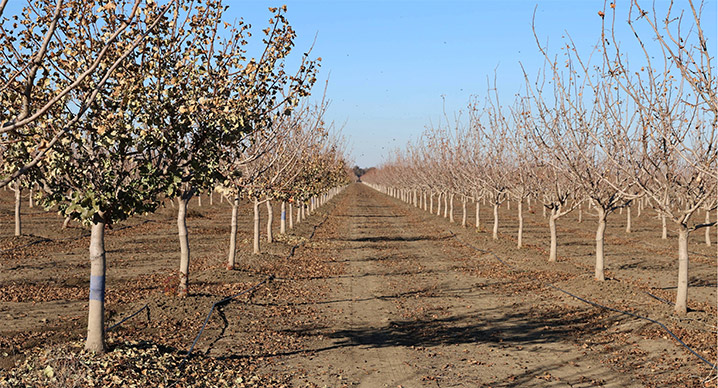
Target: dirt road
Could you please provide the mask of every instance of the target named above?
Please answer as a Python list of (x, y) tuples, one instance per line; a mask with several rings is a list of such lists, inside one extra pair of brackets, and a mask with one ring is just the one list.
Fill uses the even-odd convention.
[(460, 244), (452, 235), (421, 219), (409, 209), (363, 185), (356, 185), (349, 188), (334, 216), (342, 219), (341, 226), (325, 240), (338, 254), (337, 260), (345, 265), (345, 275), (315, 281), (328, 282), (331, 293), (316, 302), (330, 317), (328, 326), (309, 329), (302, 334), (315, 337), (314, 348), (306, 354), (297, 354), (284, 361), (287, 368), (307, 372), (297, 374), (297, 385), (381, 387), (565, 386), (586, 386), (599, 385), (620, 387), (641, 386), (631, 375), (625, 375), (601, 363), (597, 355), (580, 346), (575, 329), (582, 324), (574, 317), (536, 307), (545, 296), (531, 292), (515, 293), (500, 286), (504, 281), (472, 275), (467, 269), (477, 261), (476, 254)]

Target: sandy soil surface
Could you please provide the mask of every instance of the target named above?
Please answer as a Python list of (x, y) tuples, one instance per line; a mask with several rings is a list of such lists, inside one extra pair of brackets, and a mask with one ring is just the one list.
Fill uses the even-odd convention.
[[(110, 355), (140, 345), (126, 345), (138, 339), (159, 348), (158, 352), (180, 358), (191, 344), (213, 302), (246, 289), (274, 274), (274, 280), (220, 308), (212, 316), (190, 363), (218, 370), (242, 370), (227, 386), (239, 386), (253, 380), (256, 386), (349, 387), (656, 386), (715, 386), (715, 380), (709, 381), (710, 368), (670, 337), (659, 325), (625, 314), (596, 307), (567, 294), (660, 321), (703, 357), (715, 361), (715, 247), (706, 247), (699, 234), (691, 239), (692, 265), (689, 313), (684, 319), (672, 316), (670, 302), (675, 291), (675, 239), (660, 240), (660, 221), (647, 210), (633, 221), (633, 232), (626, 235), (623, 214), (610, 217), (606, 249), (609, 281), (592, 281), (593, 219), (585, 213), (581, 224), (572, 213), (559, 221), (559, 263), (547, 263), (548, 229), (539, 212), (526, 211), (525, 249), (515, 249), (515, 208), (501, 207), (501, 238), (495, 241), (483, 228), (491, 225), (488, 216), (482, 219), (482, 228), (463, 228), (358, 184), (351, 186), (288, 234), (265, 246), (263, 255), (250, 255), (251, 212), (243, 206), (240, 222), (240, 264), (234, 272), (224, 269), (228, 240), (229, 206), (203, 198), (202, 208), (193, 202), (189, 222), (192, 253), (190, 298), (172, 297), (178, 256), (173, 210), (169, 205), (154, 215), (136, 218), (108, 232), (108, 321), (109, 325), (148, 304), (150, 321), (142, 314), (109, 333)], [(40, 352), (70, 346), (83, 338), (88, 287), (87, 238), (84, 228), (60, 229), (63, 219), (38, 209), (24, 209), (26, 237), (12, 237), (11, 192), (0, 192), (0, 315), (5, 319), (0, 331), (0, 384), (3, 373), (11, 375)], [(208, 386), (182, 372), (173, 382), (176, 386)], [(469, 207), (469, 225), (474, 225), (473, 205)], [(454, 212), (460, 221), (460, 202)]]

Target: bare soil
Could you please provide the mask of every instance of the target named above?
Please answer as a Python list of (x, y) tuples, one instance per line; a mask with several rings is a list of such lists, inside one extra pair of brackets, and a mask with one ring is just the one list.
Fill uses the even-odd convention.
[[(108, 231), (108, 326), (146, 305), (148, 309), (107, 334), (111, 352), (99, 358), (112, 366), (128, 359), (141, 366), (99, 370), (88, 355), (75, 357), (91, 374), (57, 364), (61, 354), (79, 354), (84, 331), (89, 282), (88, 239), (85, 228), (60, 229), (63, 220), (53, 213), (23, 205), (25, 237), (12, 237), (12, 191), (0, 191), (0, 337), (0, 385), (13, 386), (9, 379), (34, 375), (31, 386), (70, 386), (70, 375), (83, 374), (72, 385), (118, 386), (142, 378), (140, 385), (175, 386), (419, 387), (586, 386), (715, 386), (708, 367), (655, 323), (586, 303), (592, 302), (659, 321), (707, 360), (716, 360), (716, 250), (703, 244), (701, 232), (691, 236), (691, 284), (688, 316), (679, 318), (672, 314), (677, 268), (675, 235), (661, 241), (660, 222), (649, 209), (633, 219), (633, 233), (625, 233), (625, 214), (610, 215), (606, 247), (609, 281), (592, 280), (594, 219), (585, 214), (580, 224), (573, 213), (559, 220), (559, 263), (547, 263), (548, 226), (539, 209), (526, 209), (525, 248), (515, 249), (516, 208), (501, 207), (500, 240), (491, 240), (489, 206), (482, 207), (482, 229), (464, 228), (377, 192), (361, 184), (352, 185), (285, 236), (278, 233), (278, 213), (275, 217), (277, 243), (263, 243), (263, 255), (251, 255), (251, 208), (243, 205), (240, 220), (240, 265), (233, 271), (224, 269), (228, 245), (230, 206), (216, 195), (212, 206), (204, 195), (202, 208), (193, 200), (190, 213), (191, 295), (187, 298), (173, 297), (179, 256), (173, 208), (169, 205), (152, 215), (135, 218)], [(271, 274), (276, 278), (214, 311), (190, 359), (182, 361), (213, 303), (264, 281)], [(55, 364), (55, 381), (39, 372), (23, 372), (29, 364), (39, 369)], [(469, 225), (474, 225), (474, 204), (469, 206)], [(460, 203), (455, 203), (455, 217), (461, 220)]]

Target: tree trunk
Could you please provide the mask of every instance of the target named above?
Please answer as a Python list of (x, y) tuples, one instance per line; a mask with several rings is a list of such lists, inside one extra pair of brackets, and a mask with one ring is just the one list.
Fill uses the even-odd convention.
[(434, 195), (432, 191), (429, 196), (429, 213), (432, 214), (433, 214), (433, 199)]
[(105, 332), (104, 311), (106, 260), (104, 244), (104, 236), (105, 222), (97, 215), (91, 229), (91, 236), (89, 252), (90, 266), (90, 282), (89, 305), (87, 335), (85, 349), (91, 351), (101, 353), (105, 352)]
[(178, 295), (185, 298), (188, 294), (188, 275), (189, 269), (190, 251), (188, 239), (188, 232), (186, 222), (186, 215), (188, 203), (191, 198), (191, 193), (183, 193), (178, 203), (178, 213), (177, 217), (178, 233), (180, 244), (180, 266)]
[(631, 226), (632, 221), (631, 212), (631, 208), (630, 206), (625, 210), (627, 210), (626, 215), (626, 233), (631, 233), (632, 229), (632, 224)]
[(64, 221), (63, 224), (62, 229), (67, 229), (69, 226), (71, 219), (69, 216), (66, 216)]
[[(705, 227), (705, 245), (710, 247), (711, 245), (710, 232), (711, 227)], [(710, 211), (706, 208), (705, 215), (705, 222), (706, 224), (710, 223)]]
[(664, 240), (667, 239), (667, 225), (665, 213), (661, 215), (662, 223), (662, 234), (661, 238)]
[(442, 194), (443, 193), (439, 192), (437, 198), (437, 210), (436, 215), (439, 216), (441, 215), (441, 202)]
[(34, 206), (33, 189), (32, 184), (29, 189), (29, 208), (33, 208)]
[(272, 225), (273, 223), (273, 210), (270, 199), (268, 197), (266, 200), (267, 214), (268, 212), (267, 218), (267, 222), (266, 226), (267, 232), (267, 239), (268, 243), (272, 243), (273, 241)]
[(466, 227), (467, 221), (467, 208), (466, 204), (467, 200), (465, 196), (462, 199), (462, 227)]
[(578, 207), (578, 223), (582, 223), (582, 204), (579, 204)]
[(545, 219), (546, 215), (546, 206), (542, 206), (542, 215)]
[(494, 240), (498, 239), (498, 217), (499, 217), (498, 213), (499, 203), (494, 203), (493, 210), (494, 220), (492, 237)]
[(289, 229), (293, 229), (294, 225), (293, 208), (293, 203), (290, 202), (288, 211), (289, 213)]
[(604, 238), (606, 227), (606, 211), (601, 207), (597, 206), (598, 216), (598, 225), (595, 238), (596, 244), (596, 252), (595, 275), (595, 279), (601, 281), (605, 281), (604, 268), (605, 259), (604, 252)]
[(210, 190), (209, 195), (210, 206), (213, 206), (213, 194), (214, 190), (212, 190), (214, 189)]
[(478, 231), (480, 228), (480, 201), (477, 199), (476, 198), (475, 205), (476, 206), (475, 213), (475, 226)]
[(202, 200), (201, 193), (199, 193), (198, 196), (198, 207), (202, 207)]
[(427, 203), (427, 195), (426, 191), (424, 191), (422, 192), (423, 196), (423, 210), (426, 211), (428, 210)]
[(678, 234), (678, 261), (679, 267), (678, 272), (677, 293), (675, 307), (675, 313), (678, 315), (685, 315), (687, 312), (687, 301), (689, 261), (688, 254), (688, 228), (682, 225), (679, 225)]
[(549, 218), (549, 224), (551, 240), (550, 243), (550, 251), (549, 262), (557, 262), (557, 240), (556, 225), (556, 221), (557, 217), (556, 216), (557, 212), (556, 209), (552, 209)]
[(522, 248), (523, 244), (522, 245), (523, 231), (523, 200), (519, 198), (517, 205), (518, 211), (517, 209), (518, 215), (518, 227), (517, 244), (517, 248)]
[(281, 204), (280, 213), (280, 234), (285, 234), (286, 232), (286, 202), (282, 200)]
[(15, 193), (15, 225), (14, 236), (21, 236), (22, 232), (21, 215), (21, 199), (22, 187), (17, 181), (14, 189)]
[(255, 198), (253, 207), (254, 213), (254, 222), (253, 245), (253, 254), (260, 254), (260, 219), (259, 206), (259, 202), (258, 198)]
[(454, 217), (454, 193), (451, 193), (449, 196), (449, 219), (451, 223), (454, 223), (455, 222)]
[(449, 208), (448, 201), (448, 191), (446, 194), (445, 192), (443, 196), (444, 198), (444, 218), (448, 218), (448, 212)]
[(227, 269), (233, 269), (235, 265), (236, 255), (237, 222), (239, 202), (239, 198), (238, 196), (234, 198), (232, 206), (231, 224), (230, 243), (229, 251)]

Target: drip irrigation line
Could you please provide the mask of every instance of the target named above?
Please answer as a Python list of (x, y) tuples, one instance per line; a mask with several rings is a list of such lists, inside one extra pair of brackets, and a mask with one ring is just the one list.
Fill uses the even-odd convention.
[(188, 351), (185, 357), (179, 365), (182, 366), (189, 358), (194, 348), (201, 336), (214, 310), (219, 306), (225, 305), (234, 299), (242, 295), (254, 290), (260, 286), (269, 282), (274, 279), (274, 275), (270, 275), (262, 281), (247, 289), (237, 293), (231, 296), (226, 297), (221, 300), (214, 303), (211, 307), (198, 333)]
[[(666, 326), (661, 322), (654, 319), (630, 312), (606, 306), (592, 301), (576, 295), (557, 286), (550, 282), (546, 282), (539, 279), (532, 279), (547, 287), (558, 291), (590, 305), (603, 309), (647, 321), (655, 324), (660, 327), (672, 337), (682, 346), (702, 361), (713, 369), (717, 369), (715, 365), (699, 354), (684, 342)], [(509, 264), (500, 258), (494, 252), (478, 248), (471, 244), (464, 241), (451, 231), (449, 232), (454, 238), (462, 244), (479, 252), (486, 254), (490, 254), (508, 268), (515, 272), (526, 272), (515, 267)], [(661, 300), (661, 299), (651, 294), (655, 298)]]
[(142, 311), (146, 309), (147, 311), (147, 320), (150, 321), (150, 313), (149, 304), (145, 304), (144, 306), (132, 314), (118, 322), (106, 329), (106, 331), (108, 331), (112, 330), (130, 319), (136, 316)]

